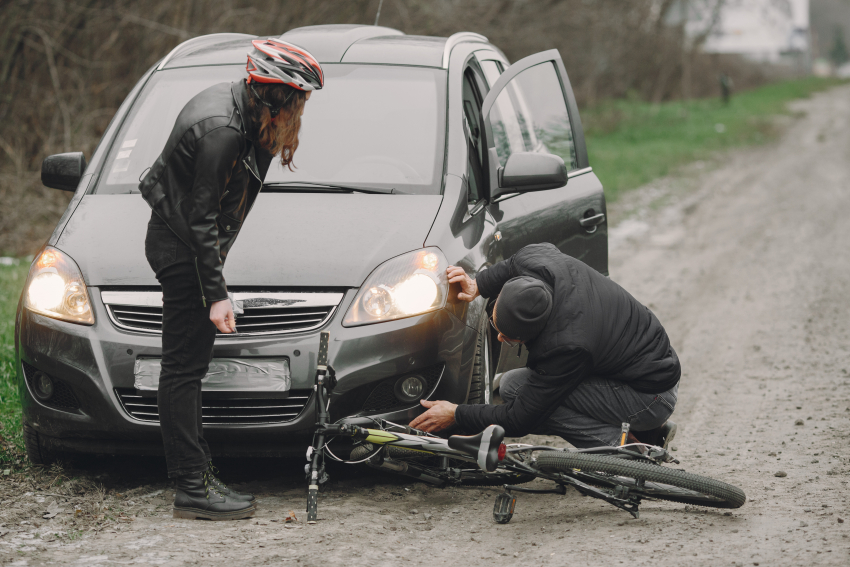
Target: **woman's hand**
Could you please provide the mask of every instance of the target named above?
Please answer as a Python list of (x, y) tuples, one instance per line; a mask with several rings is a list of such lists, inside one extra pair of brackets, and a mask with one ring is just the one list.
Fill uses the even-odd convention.
[(477, 284), (475, 280), (467, 276), (463, 268), (455, 266), (449, 266), (447, 269), (447, 274), (449, 283), (460, 283), (461, 291), (458, 295), (458, 298), (464, 301), (470, 302), (479, 296)]
[(210, 319), (222, 333), (231, 333), (236, 331), (236, 327), (235, 318), (230, 300), (226, 299), (212, 303), (210, 311)]
[(420, 400), (421, 405), (429, 409), (409, 423), (410, 427), (428, 432), (435, 432), (440, 431), (449, 427), (455, 423), (455, 411), (458, 405), (445, 401), (438, 401)]

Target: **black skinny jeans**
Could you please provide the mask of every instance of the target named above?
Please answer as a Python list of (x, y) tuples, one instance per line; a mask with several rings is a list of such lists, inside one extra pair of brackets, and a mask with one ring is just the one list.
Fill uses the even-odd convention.
[(211, 458), (209, 448), (203, 436), (201, 382), (209, 369), (217, 327), (209, 320), (210, 308), (203, 306), (198, 277), (190, 249), (154, 214), (148, 228), (145, 244), (146, 257), (163, 290), (162, 361), (158, 392), (158, 409), (169, 478), (203, 472)]

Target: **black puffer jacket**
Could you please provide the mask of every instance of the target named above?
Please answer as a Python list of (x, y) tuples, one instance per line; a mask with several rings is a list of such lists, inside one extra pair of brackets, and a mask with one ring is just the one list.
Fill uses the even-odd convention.
[(204, 90), (188, 102), (178, 116), (164, 149), (140, 184), (141, 195), (169, 227), (194, 253), (202, 300), (207, 304), (227, 298), (227, 290), (222, 271), (226, 256), (259, 192), (273, 156), (255, 144), (252, 122), (247, 118), (248, 94), (244, 80), (233, 83), (222, 83)]
[(681, 373), (680, 364), (664, 329), (655, 315), (620, 286), (577, 259), (564, 255), (553, 244), (528, 245), (511, 257), (478, 274), (476, 280), (480, 294), (486, 298), (497, 296), (507, 281), (518, 276), (530, 276), (548, 284), (554, 292), (554, 307), (547, 323), (540, 335), (525, 345), (528, 350), (528, 367), (535, 372), (528, 384), (511, 403), (496, 406), (482, 405), (458, 406), (455, 420), (466, 431), (479, 431), (491, 424), (500, 424), (512, 437), (528, 434), (541, 425), (583, 379), (591, 376), (624, 382), (636, 390), (648, 393), (662, 393), (678, 383)]

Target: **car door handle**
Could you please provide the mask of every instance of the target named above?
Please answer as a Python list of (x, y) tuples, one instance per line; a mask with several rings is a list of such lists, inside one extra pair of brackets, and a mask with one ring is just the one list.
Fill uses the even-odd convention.
[(605, 213), (601, 213), (587, 218), (580, 219), (580, 225), (585, 228), (594, 227), (604, 222), (605, 220)]

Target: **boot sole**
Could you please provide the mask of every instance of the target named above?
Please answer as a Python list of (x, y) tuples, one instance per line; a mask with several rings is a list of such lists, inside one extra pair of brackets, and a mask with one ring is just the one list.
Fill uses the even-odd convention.
[(668, 450), (670, 445), (675, 437), (677, 430), (677, 426), (675, 423), (671, 423), (669, 429), (666, 434), (664, 442), (662, 448)]
[(194, 520), (199, 519), (204, 519), (213, 521), (234, 520), (249, 518), (254, 516), (257, 507), (252, 507), (241, 510), (230, 512), (213, 512), (190, 508), (182, 508), (174, 507), (173, 512), (173, 518)]

